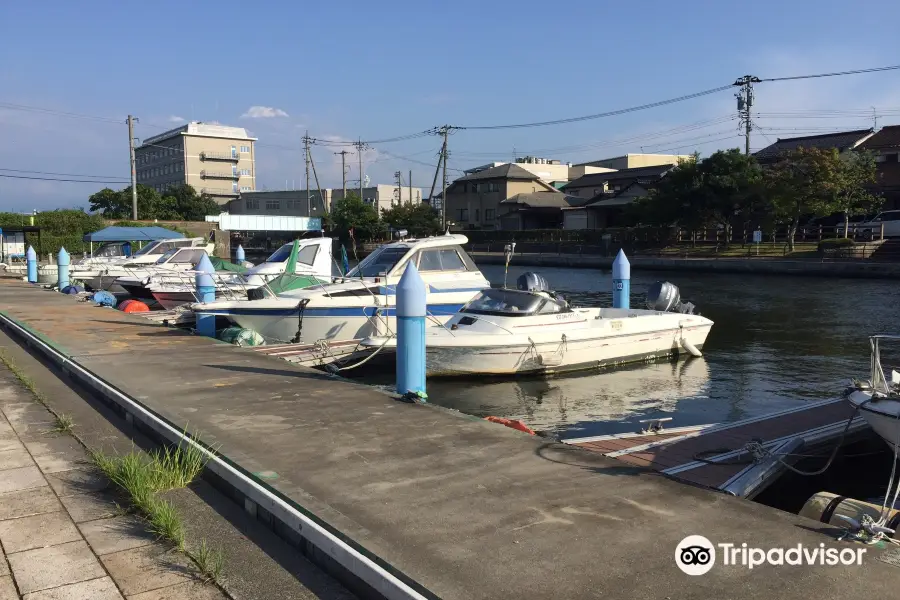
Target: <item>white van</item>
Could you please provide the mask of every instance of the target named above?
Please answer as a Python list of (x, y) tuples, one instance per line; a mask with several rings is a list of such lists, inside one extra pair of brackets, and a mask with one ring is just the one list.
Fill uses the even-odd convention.
[(880, 239), (883, 224), (883, 234), (885, 238), (892, 237), (900, 237), (900, 210), (882, 211), (872, 219), (864, 222), (851, 224), (851, 226), (856, 233), (870, 239)]

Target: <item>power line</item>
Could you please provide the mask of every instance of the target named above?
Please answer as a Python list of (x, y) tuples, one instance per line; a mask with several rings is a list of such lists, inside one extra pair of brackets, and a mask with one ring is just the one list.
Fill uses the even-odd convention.
[(547, 121), (517, 124), (481, 126), (464, 126), (454, 127), (454, 129), (467, 130), (495, 130), (525, 128), (572, 123), (620, 115), (680, 102), (720, 92), (732, 88), (732, 84), (727, 85), (669, 99), (631, 107), (589, 115)]
[(34, 112), (54, 115), (59, 116), (119, 124), (124, 123), (124, 119), (117, 119), (83, 114), (44, 108), (33, 106), (16, 104), (4, 102), (0, 102), (0, 108), (30, 112)]
[(126, 181), (108, 181), (98, 180), (76, 179), (68, 179), (44, 177), (31, 176), (13, 175), (0, 173), (0, 177), (18, 179), (52, 181), (69, 182), (92, 183), (97, 183), (118, 184), (129, 183)]
[[(4, 171), (18, 173), (23, 173), (47, 175), (69, 176), (74, 177), (97, 178), (119, 178), (119, 176), (109, 175), (100, 175), (78, 174), (51, 172), (29, 170), (0, 168), (0, 171)], [(125, 177), (120, 179), (126, 181)]]
[(759, 81), (766, 82), (794, 80), (831, 77), (867, 73), (880, 72), (900, 69), (900, 64), (891, 66), (836, 72), (818, 74), (794, 76), (771, 78), (763, 78)]

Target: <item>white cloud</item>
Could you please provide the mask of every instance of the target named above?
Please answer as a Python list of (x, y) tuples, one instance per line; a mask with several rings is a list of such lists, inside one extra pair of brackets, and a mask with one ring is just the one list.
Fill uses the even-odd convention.
[(284, 111), (278, 108), (254, 105), (250, 107), (240, 118), (267, 118), (288, 117), (289, 115)]
[(182, 117), (174, 115), (168, 117), (168, 122), (173, 123), (180, 123), (187, 122), (185, 121), (187, 120)]

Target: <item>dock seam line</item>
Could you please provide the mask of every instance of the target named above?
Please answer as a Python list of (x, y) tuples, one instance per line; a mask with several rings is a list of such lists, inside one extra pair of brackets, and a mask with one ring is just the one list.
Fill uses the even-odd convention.
[(168, 439), (191, 444), (210, 458), (210, 464), (220, 477), (231, 475), (263, 497), (267, 502), (257, 502), (265, 506), (276, 506), (310, 529), (320, 539), (316, 540), (301, 528), (298, 532), (331, 558), (390, 600), (433, 600), (437, 595), (426, 596), (419, 592), (364, 554), (307, 516), (227, 462), (204, 445), (182, 435), (182, 432), (155, 413), (74, 361), (6, 314), (0, 311), (0, 319), (56, 357), (61, 369), (67, 361), (71, 367), (112, 395), (120, 397), (134, 411), (142, 414), (148, 425)]

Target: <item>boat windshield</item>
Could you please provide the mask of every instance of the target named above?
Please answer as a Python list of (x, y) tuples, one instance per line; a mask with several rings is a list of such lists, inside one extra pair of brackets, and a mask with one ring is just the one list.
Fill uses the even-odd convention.
[(346, 277), (350, 278), (355, 277), (377, 277), (391, 271), (396, 264), (408, 253), (409, 248), (405, 247), (392, 247), (382, 246), (376, 250), (362, 261), (359, 265), (347, 273)]
[(265, 262), (275, 263), (279, 263), (284, 262), (288, 259), (291, 253), (293, 247), (293, 243), (289, 243), (284, 245), (267, 258)]
[(124, 256), (123, 249), (123, 243), (115, 242), (114, 243), (104, 244), (94, 252), (92, 256), (96, 258), (104, 257), (115, 257)]
[(564, 312), (569, 310), (565, 303), (541, 293), (537, 293), (515, 290), (493, 288), (484, 290), (463, 307), (462, 312), (478, 314), (504, 316), (524, 316), (538, 314), (550, 314)]
[(157, 247), (161, 243), (159, 241), (155, 241), (146, 245), (142, 248), (133, 254), (133, 256), (139, 256), (147, 254), (152, 250)]
[(155, 264), (162, 264), (167, 262), (178, 250), (177, 248), (172, 248), (174, 249), (169, 250), (162, 255), (158, 258)]

